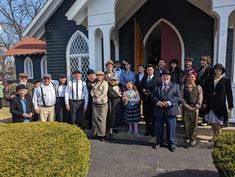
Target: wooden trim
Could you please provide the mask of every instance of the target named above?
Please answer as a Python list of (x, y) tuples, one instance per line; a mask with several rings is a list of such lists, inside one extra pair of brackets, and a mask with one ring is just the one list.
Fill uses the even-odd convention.
[(135, 17), (134, 24), (134, 55), (135, 59), (134, 61), (135, 71), (138, 72), (138, 65), (140, 64), (144, 64), (144, 46), (143, 39), (139, 23), (138, 23), (136, 18)]

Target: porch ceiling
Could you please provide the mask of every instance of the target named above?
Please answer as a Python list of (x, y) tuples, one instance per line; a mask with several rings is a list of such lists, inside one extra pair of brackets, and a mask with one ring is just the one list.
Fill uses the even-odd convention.
[(211, 1), (213, 0), (186, 0), (189, 2), (206, 13), (210, 16), (214, 18), (213, 14), (212, 13), (212, 3)]
[(117, 28), (119, 29), (135, 14), (138, 10), (140, 8), (144, 5), (147, 0), (137, 0), (139, 1), (133, 0), (127, 0), (129, 1), (123, 0), (118, 0), (118, 1), (116, 5), (116, 20)]

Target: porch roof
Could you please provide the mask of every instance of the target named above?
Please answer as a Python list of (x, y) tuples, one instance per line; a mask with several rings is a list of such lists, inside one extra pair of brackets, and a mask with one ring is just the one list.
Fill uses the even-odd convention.
[(24, 38), (18, 43), (9, 50), (3, 55), (8, 56), (25, 55), (36, 54), (45, 54), (46, 52), (46, 42), (44, 41), (33, 38), (27, 37), (28, 38)]

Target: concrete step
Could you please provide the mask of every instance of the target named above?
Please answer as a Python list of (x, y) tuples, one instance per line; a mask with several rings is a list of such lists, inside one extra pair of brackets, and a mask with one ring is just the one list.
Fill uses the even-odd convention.
[[(204, 136), (211, 137), (213, 136), (213, 132), (212, 131), (211, 126), (198, 126), (197, 130), (198, 132), (198, 136)], [(176, 130), (178, 134), (184, 135), (184, 127), (182, 121), (178, 120), (177, 121), (177, 130)], [(235, 128), (234, 124), (229, 124), (229, 126), (227, 127), (222, 128), (222, 132), (226, 132), (233, 131), (235, 132)], [(143, 132), (145, 129), (145, 123), (142, 119), (139, 123), (139, 129), (142, 129)]]

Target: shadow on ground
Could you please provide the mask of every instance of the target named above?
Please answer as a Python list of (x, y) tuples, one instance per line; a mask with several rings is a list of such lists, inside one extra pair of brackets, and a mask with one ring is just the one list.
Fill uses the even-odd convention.
[(194, 170), (186, 169), (188, 170), (184, 170), (178, 171), (168, 172), (156, 175), (157, 176), (151, 176), (154, 177), (219, 177), (217, 172), (213, 171), (206, 171), (208, 170), (202, 171), (198, 170)]

